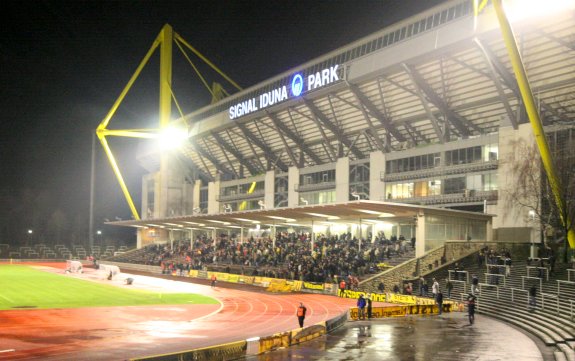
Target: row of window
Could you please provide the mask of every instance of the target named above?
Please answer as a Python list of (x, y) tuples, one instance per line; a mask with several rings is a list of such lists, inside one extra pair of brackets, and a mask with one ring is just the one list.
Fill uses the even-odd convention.
[(386, 185), (386, 199), (399, 199), (419, 197), (437, 196), (445, 194), (450, 194), (463, 193), (467, 190), (488, 191), (493, 190), (497, 190), (497, 173), (488, 173), (486, 174), (478, 174), (452, 178), (431, 180), (415, 182), (408, 182)]
[[(445, 162), (445, 166), (493, 161), (498, 159), (498, 145), (484, 145), (482, 146), (476, 146), (446, 151), (444, 152)], [(418, 156), (409, 157), (386, 161), (386, 173), (390, 174), (414, 171), (429, 169), (441, 166), (441, 153), (437, 152)]]

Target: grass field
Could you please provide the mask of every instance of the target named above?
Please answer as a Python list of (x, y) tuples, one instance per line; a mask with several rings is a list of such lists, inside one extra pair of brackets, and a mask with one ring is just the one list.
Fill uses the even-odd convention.
[(63, 275), (40, 271), (27, 266), (17, 265), (0, 265), (0, 310), (33, 308), (38, 309), (119, 306), (132, 306), (174, 304), (215, 304), (219, 302), (211, 297), (188, 293), (161, 293), (118, 287), (74, 278)]

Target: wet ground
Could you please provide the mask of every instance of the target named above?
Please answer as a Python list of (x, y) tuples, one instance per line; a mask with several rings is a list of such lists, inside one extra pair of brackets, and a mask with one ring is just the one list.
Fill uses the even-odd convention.
[(543, 356), (538, 346), (531, 338), (512, 327), (495, 320), (477, 314), (475, 323), (470, 326), (465, 313), (452, 313), (439, 316), (412, 316), (392, 319), (348, 322), (345, 326), (330, 334), (294, 347), (245, 358), (250, 361), (311, 360), (341, 361), (346, 360), (391, 360), (420, 361), (424, 360), (443, 361), (466, 360), (483, 361), (506, 360), (539, 361), (550, 358)]

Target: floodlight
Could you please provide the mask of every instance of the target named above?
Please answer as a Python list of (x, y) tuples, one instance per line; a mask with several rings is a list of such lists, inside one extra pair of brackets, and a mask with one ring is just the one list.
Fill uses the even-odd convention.
[(575, 9), (575, 0), (549, 0), (545, 1), (535, 0), (508, 0), (503, 2), (503, 5), (509, 21), (514, 22), (534, 18), (540, 18), (552, 15), (561, 12)]
[(177, 148), (181, 146), (188, 137), (187, 129), (172, 127), (168, 127), (163, 129), (159, 135), (159, 142), (161, 150), (172, 150)]

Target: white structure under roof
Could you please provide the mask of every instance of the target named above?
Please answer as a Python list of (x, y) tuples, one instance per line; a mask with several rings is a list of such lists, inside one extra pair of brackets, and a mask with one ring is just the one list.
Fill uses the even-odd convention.
[(306, 230), (312, 234), (311, 241), (314, 242), (314, 234), (340, 234), (349, 232), (369, 243), (378, 233), (383, 232), (388, 237), (392, 235), (416, 238), (416, 255), (421, 257), (425, 252), (442, 245), (445, 241), (464, 240), (483, 243), (492, 241), (492, 215), (433, 207), (420, 206), (396, 203), (363, 200), (349, 202), (279, 208), (268, 210), (250, 210), (228, 213), (188, 215), (156, 219), (152, 222), (144, 220), (138, 221), (132, 220), (115, 222), (116, 225), (141, 227), (139, 243), (146, 244), (155, 242), (161, 233), (167, 234), (169, 239), (194, 239), (193, 234), (204, 233), (215, 236), (232, 232), (237, 235), (240, 242), (253, 235), (253, 231), (269, 230), (268, 234), (273, 236), (273, 232), (283, 230), (297, 231)]
[[(532, 144), (533, 137), (494, 13), (489, 7), (477, 18), (473, 17), (472, 0), (453, 0), (407, 19), (186, 116), (190, 128), (190, 137), (180, 153), (169, 156), (165, 174), (160, 174), (159, 154), (139, 154), (139, 160), (151, 172), (143, 178), (142, 221), (114, 223), (141, 227), (140, 244), (144, 244), (144, 229), (154, 229), (159, 239), (167, 239), (165, 228), (155, 227), (169, 218), (171, 223), (179, 217), (201, 224), (207, 219), (220, 220), (227, 217), (248, 218), (251, 210), (277, 217), (288, 217), (299, 209), (367, 200), (449, 208), (498, 215), (493, 221), (494, 238), (509, 241), (529, 241), (532, 226), (522, 210), (512, 203), (505, 193), (520, 181), (512, 173), (510, 159), (518, 159), (519, 143)], [(571, 10), (533, 21), (528, 19), (513, 24), (544, 122), (549, 132), (566, 132), (574, 142), (575, 95), (575, 16)]]

